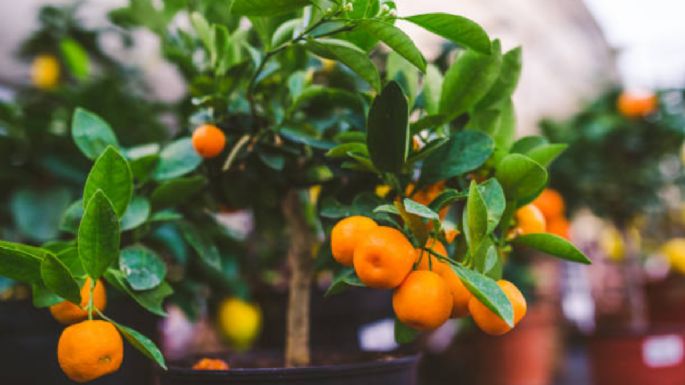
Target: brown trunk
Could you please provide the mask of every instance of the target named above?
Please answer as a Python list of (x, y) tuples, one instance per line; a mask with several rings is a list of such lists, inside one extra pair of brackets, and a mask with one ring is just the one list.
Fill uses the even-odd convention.
[(313, 269), (312, 247), (316, 241), (315, 236), (304, 216), (304, 209), (297, 191), (291, 190), (287, 194), (283, 202), (282, 208), (290, 236), (290, 244), (287, 259), (290, 272), (289, 287), (289, 298), (287, 312), (285, 367), (305, 366), (310, 363), (309, 334), (310, 330), (309, 318), (310, 308), (310, 293)]

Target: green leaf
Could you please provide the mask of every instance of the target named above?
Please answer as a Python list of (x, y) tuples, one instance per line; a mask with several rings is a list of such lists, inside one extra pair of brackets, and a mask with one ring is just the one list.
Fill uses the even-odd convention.
[(416, 330), (406, 325), (397, 319), (395, 319), (394, 327), (394, 331), (395, 341), (399, 344), (405, 344), (409, 343), (413, 341), (418, 337), (420, 333)]
[(123, 273), (117, 270), (110, 269), (106, 272), (105, 277), (108, 283), (128, 295), (142, 307), (152, 313), (163, 317), (167, 315), (163, 307), (163, 303), (166, 298), (173, 293), (173, 290), (169, 284), (164, 281), (154, 288), (154, 289), (142, 291), (133, 291), (127, 284)]
[(85, 271), (93, 279), (99, 278), (118, 257), (120, 240), (119, 220), (110, 201), (101, 190), (97, 190), (87, 204), (78, 232), (78, 253)]
[(527, 156), (540, 164), (541, 166), (546, 167), (555, 159), (567, 148), (567, 144), (550, 144), (546, 138), (538, 136), (527, 136), (518, 140), (513, 146), (511, 150), (512, 153), (519, 153)]
[(506, 199), (501, 186), (495, 178), (492, 178), (477, 186), (485, 204), (487, 211), (487, 220), (488, 224), (487, 228), (487, 232), (490, 233), (497, 227), (506, 207)]
[(518, 246), (526, 246), (559, 258), (573, 262), (576, 262), (586, 264), (591, 264), (591, 260), (586, 256), (572, 244), (565, 239), (554, 234), (544, 233), (537, 233), (533, 234), (529, 234), (516, 237), (513, 241), (514, 244)]
[(346, 107), (357, 113), (361, 114), (365, 113), (364, 102), (360, 95), (343, 89), (328, 87), (317, 85), (310, 85), (303, 89), (288, 109), (288, 114), (292, 114), (297, 109), (308, 107), (316, 109), (325, 107), (336, 108)]
[(171, 209), (166, 209), (168, 210), (163, 210), (155, 213), (150, 216), (149, 222), (158, 222), (175, 221), (183, 219), (183, 215)]
[(415, 66), (422, 72), (426, 72), (426, 60), (420, 51), (409, 36), (401, 30), (388, 22), (374, 19), (360, 20), (357, 25), (362, 30), (380, 40)]
[(81, 199), (79, 199), (71, 204), (64, 212), (60, 221), (59, 229), (63, 231), (68, 232), (75, 234), (78, 232), (78, 227), (83, 214), (84, 209), (84, 205)]
[(58, 259), (63, 262), (70, 272), (72, 276), (77, 277), (81, 277), (85, 276), (85, 272), (82, 265), (81, 260), (80, 260), (77, 247), (74, 245), (58, 252), (56, 255)]
[(207, 181), (204, 176), (198, 175), (193, 176), (173, 179), (164, 182), (154, 189), (151, 195), (151, 200), (152, 204), (156, 209), (166, 207), (179, 205), (201, 190), (206, 185)]
[(92, 196), (99, 190), (105, 194), (112, 204), (117, 216), (122, 217), (131, 199), (133, 190), (133, 178), (132, 173), (127, 161), (117, 150), (109, 145), (101, 155), (100, 155), (91, 169), (86, 181), (83, 194), (83, 203), (89, 202)]
[(399, 173), (402, 169), (408, 154), (409, 144), (408, 109), (407, 99), (398, 84), (393, 81), (387, 84), (382, 91), (374, 100), (368, 115), (367, 128), (367, 146), (370, 157), (375, 167), (379, 170), (389, 172)]
[(354, 269), (350, 268), (344, 269), (336, 276), (324, 295), (326, 298), (340, 293), (352, 286), (361, 287), (365, 286), (359, 279), (356, 275)]
[(404, 19), (457, 44), (485, 54), (489, 53), (491, 49), (490, 38), (482, 27), (476, 23), (464, 17), (445, 13), (429, 13), (405, 17)]
[(484, 275), (466, 268), (460, 265), (449, 264), (450, 266), (460, 278), (469, 291), (484, 305), (503, 320), (510, 326), (514, 327), (514, 317), (512, 305), (502, 290), (494, 280)]
[(131, 201), (126, 211), (121, 219), (121, 231), (126, 231), (134, 229), (146, 222), (150, 214), (151, 209), (149, 201), (145, 197), (139, 196), (135, 196)]
[(153, 179), (159, 181), (176, 178), (193, 171), (202, 163), (202, 159), (193, 148), (191, 138), (181, 138), (168, 145), (161, 151), (159, 160), (153, 174)]
[(64, 299), (46, 288), (42, 282), (37, 282), (32, 285), (32, 298), (33, 306), (37, 308), (45, 308), (64, 301)]
[(477, 104), (476, 109), (484, 109), (495, 105), (510, 98), (515, 90), (520, 77), (522, 65), (522, 49), (518, 47), (504, 54), (501, 69), (498, 78), (485, 96)]
[(40, 270), (43, 282), (48, 289), (63, 298), (73, 303), (77, 304), (81, 303), (80, 287), (74, 279), (65, 264), (53, 254), (47, 254), (41, 263)]
[(464, 230), (471, 255), (475, 255), (483, 240), (487, 235), (489, 226), (488, 219), (488, 214), (487, 207), (476, 182), (472, 180), (469, 190), (469, 195), (467, 200), (466, 209), (464, 213), (465, 219)]
[(68, 188), (59, 186), (51, 187), (42, 186), (44, 187), (20, 188), (13, 192), (9, 199), (9, 207), (13, 222), (22, 237), (35, 242), (43, 242), (57, 237), (59, 232), (59, 225), (62, 214), (69, 204), (71, 199), (71, 194)]
[(498, 166), (496, 173), (496, 178), (500, 183), (507, 197), (519, 200), (534, 197), (546, 186), (548, 178), (548, 174), (545, 168), (526, 156), (519, 154), (509, 154), (502, 159)]
[(426, 70), (426, 74), (424, 78), (423, 91), (423, 95), (425, 103), (426, 112), (430, 115), (435, 115), (439, 113), (439, 107), (443, 82), (443, 76), (439, 69), (434, 64), (428, 64)]
[(366, 52), (349, 42), (343, 40), (320, 38), (322, 39), (311, 40), (307, 42), (306, 47), (315, 54), (328, 59), (337, 60), (348, 67), (359, 75), (363, 79), (370, 84), (372, 88), (378, 91), (381, 89), (381, 85), (380, 76), (377, 69)]
[(386, 213), (396, 215), (400, 215), (400, 212), (395, 205), (391, 204), (385, 204), (378, 206), (372, 211), (375, 213)]
[(527, 153), (536, 148), (545, 145), (549, 143), (545, 137), (534, 135), (530, 136), (526, 136), (519, 139), (514, 143), (511, 149), (511, 153), (518, 153), (526, 155)]
[(189, 223), (183, 223), (179, 226), (184, 238), (196, 252), (202, 261), (208, 266), (218, 271), (221, 271), (221, 258), (218, 249), (212, 240), (208, 235)]
[(438, 213), (432, 210), (428, 207), (422, 204), (408, 198), (405, 198), (403, 201), (404, 207), (407, 213), (416, 215), (420, 217), (429, 219), (434, 220), (439, 220), (439, 216)]
[(347, 157), (349, 153), (354, 153), (369, 156), (367, 146), (365, 143), (353, 142), (349, 143), (343, 143), (331, 149), (326, 153), (326, 157), (333, 158), (340, 158)]
[(445, 188), (429, 205), (429, 208), (434, 211), (438, 212), (444, 207), (458, 201), (466, 199), (468, 197), (468, 193), (449, 188)]
[(343, 205), (332, 197), (325, 197), (321, 202), (320, 215), (325, 218), (329, 218), (336, 219), (345, 217), (351, 215), (351, 212), (349, 207)]
[(36, 283), (41, 281), (40, 269), (42, 258), (36, 255), (23, 247), (23, 245), (6, 242), (0, 243), (0, 275), (16, 281), (28, 283)]
[(310, 0), (234, 0), (231, 10), (234, 14), (250, 16), (273, 16), (291, 12), (302, 8), (305, 6), (310, 4)]
[(386, 76), (386, 83), (390, 81), (396, 81), (402, 89), (408, 100), (409, 108), (411, 111), (419, 91), (420, 76), (420, 72), (413, 64), (397, 53), (392, 50), (387, 56), (385, 68)]
[(138, 291), (151, 289), (156, 287), (164, 280), (167, 271), (166, 265), (155, 252), (141, 245), (135, 245), (126, 248), (121, 251), (119, 261), (119, 267), (132, 289)]
[(159, 159), (160, 158), (158, 154), (151, 154), (130, 160), (130, 166), (133, 174), (135, 178), (138, 182), (142, 182), (147, 181), (151, 174), (157, 166)]
[(87, 78), (90, 72), (90, 63), (88, 55), (86, 51), (76, 40), (69, 38), (65, 38), (60, 41), (60, 48), (61, 54), (66, 66), (74, 77), (80, 80)]
[(428, 184), (464, 174), (480, 167), (489, 159), (493, 152), (494, 148), (494, 144), (491, 138), (487, 135), (481, 132), (472, 130), (460, 131), (452, 135), (447, 143), (436, 150), (425, 160), (422, 168), (420, 180), (422, 184)]
[(127, 341), (136, 349), (148, 358), (152, 360), (162, 368), (167, 370), (167, 368), (164, 357), (159, 348), (155, 345), (153, 341), (137, 331), (131, 328), (127, 327), (115, 322), (114, 324)]
[(214, 34), (212, 28), (203, 15), (197, 12), (193, 12), (190, 16), (190, 21), (198, 37), (212, 57), (216, 56), (215, 55)]
[(97, 115), (82, 108), (77, 108), (74, 113), (72, 120), (72, 126), (71, 133), (75, 143), (83, 154), (90, 159), (95, 159), (110, 145), (118, 148), (118, 142), (116, 137), (109, 124)]
[(451, 120), (466, 112), (478, 102), (488, 91), (498, 78), (502, 61), (502, 57), (499, 51), (499, 43), (496, 44), (491, 54), (483, 54), (470, 49), (461, 53), (446, 73), (444, 78), (440, 103), (440, 113)]
[(425, 159), (433, 153), (438, 149), (444, 145), (449, 142), (449, 138), (439, 138), (434, 140), (433, 140), (427, 144), (417, 152), (410, 155), (407, 160), (407, 164), (412, 164), (415, 162)]

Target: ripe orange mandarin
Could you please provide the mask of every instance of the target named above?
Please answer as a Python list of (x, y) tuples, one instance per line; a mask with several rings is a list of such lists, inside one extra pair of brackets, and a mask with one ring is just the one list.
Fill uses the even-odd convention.
[(226, 371), (230, 370), (230, 366), (227, 362), (221, 359), (203, 358), (195, 363), (192, 368), (194, 370), (201, 370), (222, 371)]
[(192, 135), (192, 144), (197, 153), (204, 158), (212, 158), (218, 156), (223, 150), (226, 144), (226, 137), (222, 130), (216, 126), (211, 124), (205, 124), (196, 128)]
[(436, 273), (430, 271), (418, 270), (410, 273), (404, 281), (393, 293), (393, 308), (397, 317), (402, 323), (419, 330), (432, 330), (444, 324), (449, 318), (452, 313), (452, 297), (444, 280)]
[[(418, 191), (414, 191), (415, 185), (412, 183), (409, 184), (406, 189), (405, 194), (409, 195), (411, 199), (417, 202), (427, 206), (439, 195), (444, 191), (445, 185), (445, 181), (441, 181), (425, 187)], [(449, 207), (443, 207), (439, 212), (440, 219), (444, 219), (448, 213)]]
[(543, 214), (534, 204), (528, 204), (518, 209), (516, 213), (517, 227), (518, 232), (522, 235), (536, 233), (544, 233), (546, 230), (546, 222)]
[[(502, 335), (513, 329), (507, 323), (483, 304), (474, 296), (469, 302), (469, 311), (474, 321), (481, 330), (486, 333), (492, 335)], [(514, 321), (514, 327), (525, 316), (527, 309), (526, 301), (523, 295), (515, 285), (508, 281), (500, 279), (497, 283), (511, 303), (513, 309)]]
[(565, 204), (562, 196), (555, 189), (547, 188), (532, 202), (542, 213), (547, 221), (551, 221), (552, 219), (562, 217), (565, 211)]
[(658, 107), (658, 100), (656, 95), (651, 92), (634, 92), (624, 91), (619, 95), (617, 102), (617, 108), (620, 114), (629, 118), (635, 118), (647, 116), (655, 112)]
[(416, 254), (413, 246), (407, 239), (402, 232), (391, 227), (383, 226), (377, 226), (364, 237), (354, 250), (353, 263), (355, 271), (360, 280), (368, 287), (380, 289), (390, 289), (399, 286), (412, 269)]
[[(80, 306), (68, 301), (63, 301), (49, 307), (49, 309), (53, 317), (59, 322), (63, 324), (70, 324), (81, 321), (87, 318), (88, 314), (87, 310), (85, 309), (88, 304), (90, 297), (91, 278), (87, 278), (81, 289), (81, 301)], [(106, 291), (104, 285), (101, 280), (97, 280), (93, 292), (93, 306), (103, 312), (107, 303)]]
[(88, 320), (66, 327), (59, 338), (57, 350), (59, 364), (63, 371), (71, 380), (81, 383), (87, 382), (114, 372), (118, 370), (123, 360), (123, 342), (121, 336), (115, 326), (110, 322), (99, 320)]
[[(428, 253), (424, 251), (422, 256), (416, 259), (420, 261), (417, 266), (417, 270), (431, 270), (439, 275), (447, 285), (453, 300), (453, 304), (452, 317), (462, 317), (468, 315), (468, 304), (472, 295), (452, 268), (446, 262), (438, 260), (436, 257), (432, 257), (431, 264), (429, 269), (428, 257)], [(426, 246), (440, 255), (447, 256), (447, 251), (441, 242), (433, 239), (428, 239)], [(417, 255), (420, 255), (421, 250), (417, 250)]]
[(547, 232), (554, 234), (566, 239), (570, 239), (570, 226), (569, 221), (562, 217), (558, 218), (552, 220), (547, 223)]
[(334, 259), (341, 264), (347, 266), (352, 266), (353, 255), (355, 248), (360, 242), (370, 231), (378, 226), (375, 221), (367, 217), (361, 216), (350, 216), (339, 221), (333, 228), (331, 232), (331, 248)]

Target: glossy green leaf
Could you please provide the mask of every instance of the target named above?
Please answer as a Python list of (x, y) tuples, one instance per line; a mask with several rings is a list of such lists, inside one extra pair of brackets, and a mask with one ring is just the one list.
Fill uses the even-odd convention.
[(486, 54), (490, 52), (491, 48), (490, 38), (482, 27), (471, 20), (461, 16), (444, 13), (429, 13), (405, 17), (404, 19), (457, 44)]
[(514, 245), (526, 246), (556, 257), (573, 262), (576, 262), (586, 264), (591, 264), (591, 260), (572, 244), (565, 239), (554, 234), (544, 233), (537, 233), (518, 236), (513, 241)]
[(82, 108), (77, 108), (74, 113), (72, 120), (72, 126), (71, 133), (75, 143), (84, 155), (90, 159), (95, 159), (109, 146), (118, 147), (118, 142), (116, 137), (109, 124), (97, 115)]
[(186, 174), (193, 171), (202, 163), (202, 159), (193, 148), (191, 138), (181, 138), (169, 144), (161, 151), (159, 160), (153, 174), (153, 178), (158, 181), (172, 179)]
[(120, 240), (119, 220), (110, 201), (101, 190), (97, 190), (87, 204), (78, 232), (78, 252), (84, 269), (91, 278), (96, 279), (103, 275), (109, 266), (113, 264), (118, 257)]
[(81, 303), (80, 287), (74, 279), (65, 264), (53, 254), (47, 254), (41, 263), (40, 270), (43, 282), (48, 289), (63, 298), (73, 303), (77, 304)]
[(135, 348), (148, 358), (152, 360), (165, 370), (167, 369), (164, 356), (154, 342), (142, 334), (135, 330), (117, 323), (114, 323), (117, 328), (127, 341)]
[(377, 69), (366, 52), (352, 44), (343, 40), (322, 38), (307, 42), (306, 47), (317, 55), (328, 59), (337, 60), (348, 67), (355, 72), (370, 85), (374, 90), (381, 90), (381, 85), (380, 76)]
[(508, 198), (521, 199), (525, 199), (536, 196), (547, 184), (548, 174), (545, 168), (530, 158), (520, 154), (509, 154), (500, 161), (496, 173), (496, 178), (500, 183)]
[(401, 171), (407, 158), (409, 146), (408, 108), (407, 99), (396, 82), (389, 82), (374, 100), (368, 115), (367, 128), (367, 146), (369, 154), (374, 166), (380, 171), (393, 172), (397, 173)]
[(118, 217), (122, 217), (126, 210), (131, 199), (133, 190), (133, 176), (127, 160), (116, 150), (110, 146), (98, 157), (88, 176), (84, 187), (83, 198), (84, 204), (89, 202), (92, 196), (99, 190), (103, 192), (112, 204), (115, 211)]
[(76, 245), (75, 245), (59, 251), (56, 255), (57, 257), (65, 265), (70, 272), (72, 276), (77, 277), (84, 277), (85, 273), (78, 253), (78, 249)]
[(471, 255), (475, 255), (476, 251), (480, 246), (482, 241), (487, 235), (489, 226), (488, 219), (488, 213), (486, 204), (475, 181), (472, 181), (469, 190), (469, 195), (467, 200), (466, 209), (464, 213), (465, 218), (464, 225), (464, 230)]
[(173, 290), (169, 284), (164, 281), (154, 288), (149, 290), (141, 291), (135, 291), (130, 288), (127, 283), (123, 273), (117, 270), (109, 269), (105, 275), (105, 277), (108, 283), (128, 295), (142, 307), (152, 313), (163, 317), (167, 315), (163, 306), (164, 300), (173, 293)]
[(62, 215), (59, 226), (59, 229), (63, 231), (75, 234), (77, 233), (81, 218), (83, 215), (84, 205), (81, 199), (79, 199), (71, 204), (64, 212)]
[(349, 153), (355, 153), (368, 156), (368, 151), (366, 143), (352, 142), (349, 143), (345, 143), (338, 145), (327, 152), (326, 156), (330, 158), (340, 158), (347, 157)]
[(420, 217), (429, 219), (434, 220), (439, 220), (439, 216), (438, 213), (432, 210), (428, 207), (422, 204), (408, 198), (405, 198), (403, 201), (404, 207), (407, 213), (416, 215)]
[(86, 79), (90, 72), (90, 62), (88, 54), (81, 44), (71, 38), (65, 38), (60, 41), (60, 52), (66, 66), (74, 77), (80, 80)]
[(121, 231), (126, 231), (134, 229), (146, 222), (150, 214), (151, 210), (150, 202), (145, 197), (139, 196), (135, 196), (131, 201), (126, 211), (121, 219)]
[(395, 319), (394, 329), (394, 333), (395, 341), (399, 344), (406, 344), (411, 342), (415, 340), (419, 336), (420, 332), (408, 326), (401, 322), (397, 319)]
[(443, 76), (439, 69), (434, 64), (428, 64), (426, 70), (426, 74), (424, 78), (423, 89), (423, 94), (426, 111), (429, 115), (434, 115), (438, 114), (443, 82)]
[(157, 209), (165, 207), (174, 206), (181, 204), (198, 192), (203, 189), (207, 182), (207, 180), (202, 175), (193, 175), (195, 176), (185, 177), (168, 180), (162, 183), (154, 189), (151, 195), (151, 201), (153, 206)]
[(434, 211), (439, 212), (442, 208), (447, 206), (453, 203), (458, 201), (467, 199), (469, 193), (465, 192), (461, 192), (457, 190), (449, 188), (446, 188), (429, 204), (429, 208)]
[(134, 245), (121, 250), (119, 261), (119, 267), (132, 289), (137, 291), (148, 290), (158, 286), (164, 279), (166, 275), (166, 265), (155, 252), (141, 245)]
[(360, 287), (364, 287), (364, 285), (359, 279), (356, 275), (354, 269), (350, 268), (344, 269), (336, 276), (324, 295), (324, 297), (329, 297), (340, 293), (353, 286)]
[(32, 294), (32, 302), (34, 307), (39, 308), (45, 308), (64, 301), (64, 299), (46, 288), (42, 282), (36, 282), (31, 286)]
[(518, 83), (520, 77), (522, 66), (522, 49), (518, 47), (504, 54), (501, 69), (497, 79), (488, 92), (477, 104), (476, 109), (484, 109), (495, 105), (510, 98), (514, 92)]
[(494, 149), (494, 144), (491, 138), (487, 135), (481, 132), (472, 130), (460, 131), (452, 135), (447, 143), (436, 150), (425, 160), (423, 165), (420, 179), (422, 184), (428, 184), (453, 177), (461, 175), (474, 170), (483, 165), (489, 158), (492, 154)]
[(234, 13), (238, 15), (255, 16), (273, 16), (291, 12), (302, 8), (305, 6), (310, 4), (310, 0), (234, 0), (231, 10)]
[(62, 214), (69, 204), (71, 200), (71, 194), (68, 188), (62, 187), (47, 187), (24, 188), (19, 188), (12, 193), (8, 202), (12, 220), (20, 234), (23, 238), (37, 242), (43, 242), (57, 237), (59, 232), (59, 226)]
[(221, 271), (221, 258), (218, 249), (213, 241), (206, 233), (201, 231), (190, 223), (183, 223), (180, 227), (183, 237), (192, 247), (203, 262), (208, 266), (218, 271)]
[(412, 164), (415, 162), (420, 161), (425, 159), (432, 154), (438, 149), (450, 141), (448, 138), (439, 138), (434, 140), (433, 140), (424, 146), (418, 151), (410, 155), (407, 160), (407, 164)]
[(358, 27), (367, 33), (382, 41), (389, 47), (415, 66), (422, 72), (426, 72), (426, 60), (420, 51), (409, 36), (401, 30), (390, 23), (384, 21), (373, 19), (362, 20), (357, 23)]
[(467, 50), (461, 53), (447, 71), (444, 78), (439, 109), (440, 113), (451, 120), (466, 112), (478, 102), (488, 91), (498, 78), (502, 61), (498, 42), (493, 48), (493, 52), (489, 54), (480, 53), (473, 50)]
[(0, 243), (0, 276), (6, 277), (19, 282), (32, 283), (41, 282), (40, 268), (42, 259), (32, 253), (27, 252), (27, 250), (22, 249), (20, 245), (12, 244), (8, 242)]
[(488, 233), (492, 232), (497, 226), (506, 208), (506, 199), (501, 186), (495, 178), (492, 178), (477, 186), (485, 204), (487, 211), (487, 220), (488, 224), (487, 229)]
[(456, 265), (451, 264), (450, 266), (460, 278), (469, 291), (483, 304), (497, 315), (509, 325), (513, 327), (514, 323), (514, 317), (512, 305), (502, 290), (493, 279), (472, 270), (470, 270), (458, 264)]

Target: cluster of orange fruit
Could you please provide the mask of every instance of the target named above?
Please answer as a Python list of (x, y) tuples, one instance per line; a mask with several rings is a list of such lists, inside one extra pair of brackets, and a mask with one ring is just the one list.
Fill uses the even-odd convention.
[[(68, 325), (61, 334), (58, 343), (57, 352), (59, 365), (68, 378), (79, 383), (87, 382), (117, 371), (123, 360), (123, 340), (117, 328), (109, 321), (88, 319), (87, 307), (91, 301), (91, 279), (87, 278), (81, 290), (81, 301), (80, 305), (65, 301), (52, 305), (49, 310), (55, 319), (62, 324)], [(106, 291), (103, 283), (97, 279), (92, 292), (92, 306), (100, 311), (105, 309), (107, 302)]]
[(517, 226), (514, 231), (520, 234), (542, 233), (546, 232), (554, 234), (569, 240), (569, 234), (570, 224), (565, 215), (565, 204), (562, 196), (555, 189), (547, 188), (531, 203), (518, 209), (516, 214)]
[[(509, 325), (472, 295), (446, 261), (437, 258), (422, 248), (416, 250), (403, 233), (393, 227), (381, 226), (371, 219), (363, 216), (352, 216), (343, 219), (336, 224), (331, 233), (331, 245), (333, 257), (342, 265), (353, 267), (360, 281), (369, 288), (394, 290), (392, 302), (394, 311), (399, 321), (417, 330), (432, 330), (444, 324), (449, 318), (464, 317), (470, 315), (481, 330), (491, 335), (501, 335), (512, 329)], [(525, 315), (527, 307), (525, 299), (516, 286), (505, 280), (501, 280), (497, 282), (511, 303), (514, 311), (514, 324), (518, 323)], [(439, 255), (447, 257), (447, 252), (443, 244), (437, 240), (431, 238), (424, 247)]]

